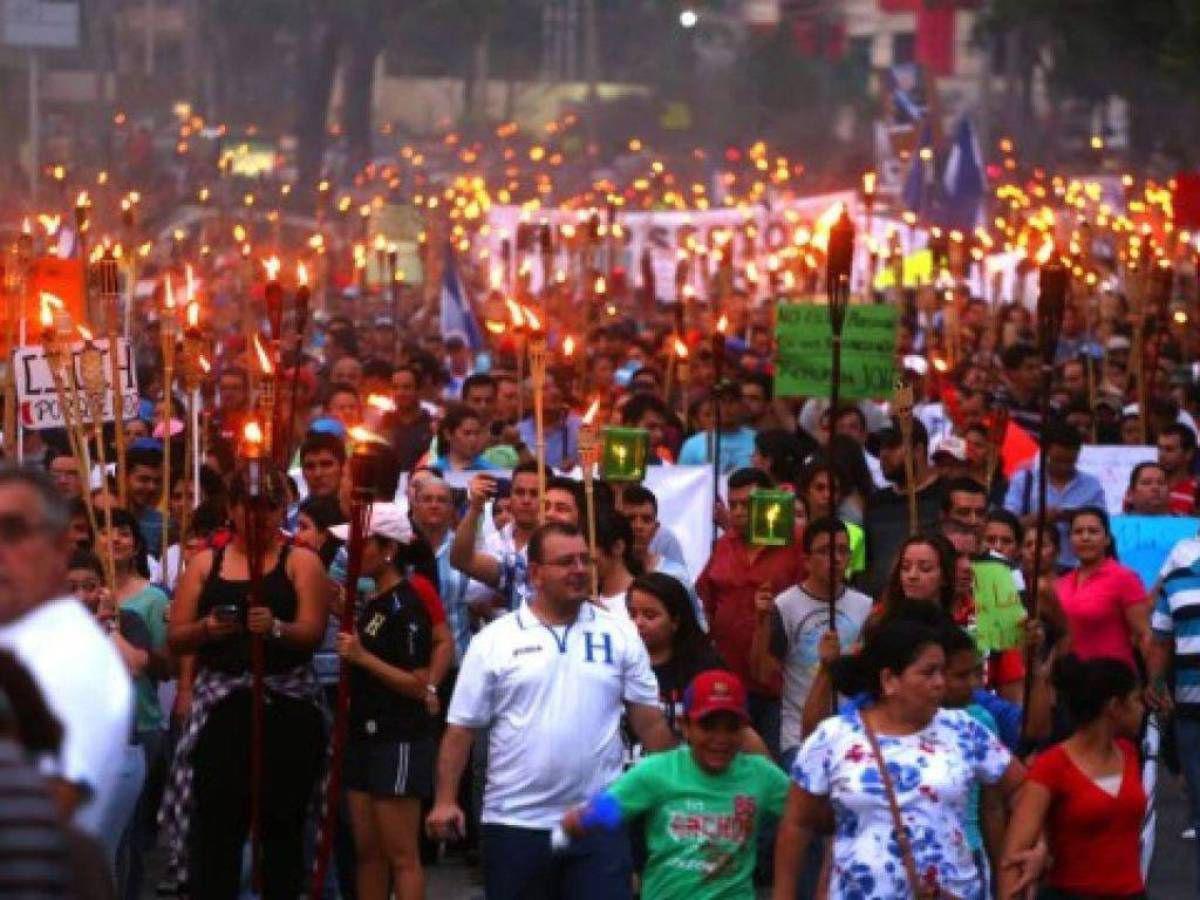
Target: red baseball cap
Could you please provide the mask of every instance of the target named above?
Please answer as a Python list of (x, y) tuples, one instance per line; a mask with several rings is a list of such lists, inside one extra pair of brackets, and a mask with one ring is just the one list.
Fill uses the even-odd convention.
[(716, 712), (729, 712), (734, 714), (745, 723), (749, 722), (746, 691), (740, 679), (732, 672), (714, 669), (703, 672), (695, 677), (685, 692), (684, 703), (686, 713), (690, 719), (698, 720)]

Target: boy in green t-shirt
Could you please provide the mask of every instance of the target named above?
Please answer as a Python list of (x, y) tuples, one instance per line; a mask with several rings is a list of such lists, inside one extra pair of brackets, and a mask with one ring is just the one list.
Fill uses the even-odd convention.
[(742, 728), (748, 723), (745, 689), (735, 674), (712, 669), (697, 675), (685, 694), (684, 735), (688, 745), (646, 757), (585, 806), (569, 810), (561, 826), (569, 836), (580, 836), (594, 828), (613, 829), (644, 813), (648, 854), (643, 880), (643, 896), (657, 900), (721, 900), (753, 896), (752, 876), (755, 862), (756, 834), (765, 814), (780, 816), (789, 788), (788, 776), (767, 758), (740, 752)]

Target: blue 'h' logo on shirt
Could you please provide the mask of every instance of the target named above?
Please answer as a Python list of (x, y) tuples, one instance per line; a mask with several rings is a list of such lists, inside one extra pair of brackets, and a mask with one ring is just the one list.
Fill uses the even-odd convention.
[(587, 662), (592, 663), (597, 661), (595, 657), (598, 650), (603, 650), (603, 662), (608, 665), (613, 665), (611, 635), (607, 633), (601, 633), (598, 640), (593, 632), (586, 630), (584, 634), (585, 642), (585, 656)]

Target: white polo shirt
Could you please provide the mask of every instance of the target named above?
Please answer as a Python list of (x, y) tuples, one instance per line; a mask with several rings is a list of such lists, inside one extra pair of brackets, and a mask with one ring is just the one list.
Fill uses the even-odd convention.
[(573, 624), (553, 627), (542, 624), (527, 605), (494, 621), (473, 638), (465, 654), (448, 712), (449, 723), (474, 729), (489, 728), (489, 756), (482, 822), (547, 830), (557, 824), (566, 810), (607, 787), (621, 773), (624, 754), (620, 725), (625, 704), (654, 705), (658, 702), (657, 684), (647, 652), (632, 623), (585, 602)]

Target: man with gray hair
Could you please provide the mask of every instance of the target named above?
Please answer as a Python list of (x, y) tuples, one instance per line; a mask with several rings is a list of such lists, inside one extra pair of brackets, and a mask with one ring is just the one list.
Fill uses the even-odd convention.
[(47, 773), (55, 780), (60, 805), (82, 828), (100, 837), (104, 814), (114, 793), (132, 724), (133, 694), (129, 676), (115, 648), (81, 603), (66, 590), (68, 564), (73, 548), (68, 532), (68, 507), (47, 472), (0, 464), (0, 646), (14, 653), (33, 675), (49, 707), (64, 727), (64, 737), (60, 756)]

